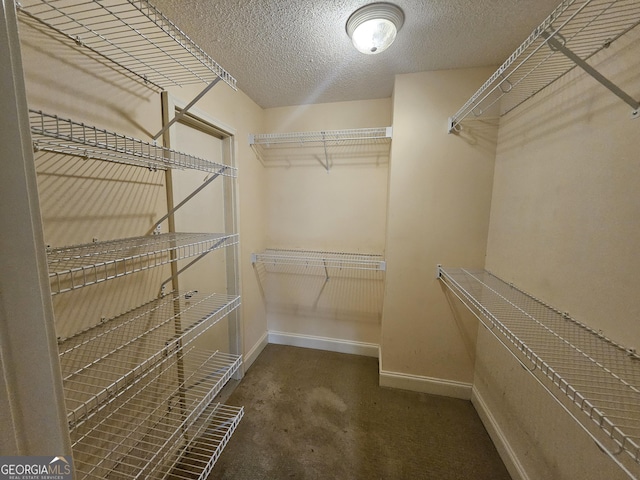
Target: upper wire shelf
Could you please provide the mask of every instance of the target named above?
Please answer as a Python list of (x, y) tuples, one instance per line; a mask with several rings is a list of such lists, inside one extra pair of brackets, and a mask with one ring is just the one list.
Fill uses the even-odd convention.
[(17, 5), (19, 11), (42, 23), (113, 62), (125, 70), (137, 75), (146, 81), (163, 89), (172, 86), (179, 86), (203, 82), (208, 84), (219, 78), (236, 91), (236, 80), (165, 16), (146, 0), (21, 0)]
[(159, 479), (172, 478), (206, 478), (244, 413), (242, 408), (228, 406), (215, 402), (215, 398), (240, 365), (240, 357), (221, 356), (218, 351), (211, 354), (189, 350), (179, 357), (174, 355), (133, 393), (114, 402), (101, 413), (71, 432), (72, 447), (77, 478)]
[(94, 159), (145, 167), (153, 170), (174, 168), (198, 170), (233, 177), (238, 176), (236, 168), (175, 151), (158, 145), (120, 134), (63, 118), (37, 110), (29, 109), (32, 139), (36, 151), (46, 151), (77, 156), (88, 159)]
[(640, 104), (601, 75), (586, 62), (601, 50), (607, 48), (620, 37), (640, 23), (640, 3), (636, 0), (564, 0), (530, 35), (498, 69), (449, 120), (449, 132), (458, 132), (464, 119), (486, 116), (493, 117), (504, 115), (552, 83), (578, 65), (617, 95), (632, 107), (637, 117)]
[[(640, 357), (572, 318), (483, 270), (469, 270), (438, 267), (439, 278), (482, 322), (532, 372), (562, 404), (564, 400), (578, 409), (576, 419), (593, 436), (601, 435), (614, 441), (621, 451), (626, 451), (636, 468), (640, 462)], [(612, 458), (617, 454), (608, 450)]]
[(340, 252), (276, 249), (266, 249), (264, 252), (252, 254), (251, 260), (253, 264), (260, 263), (276, 267), (296, 266), (330, 268), (335, 269), (348, 269), (365, 270), (386, 271), (386, 265), (383, 255)]
[(376, 159), (389, 156), (389, 147), (392, 136), (392, 127), (368, 128), (322, 131), (261, 134), (249, 134), (249, 143), (259, 160), (266, 166), (293, 165), (302, 163), (309, 160), (322, 163), (328, 172), (332, 158), (340, 156), (345, 157), (357, 162), (359, 158), (372, 157)]
[[(174, 292), (111, 319), (107, 320), (67, 338), (58, 340), (58, 348), (69, 424), (72, 429), (108, 405), (150, 375), (163, 368), (162, 364), (240, 306), (240, 298), (221, 294), (185, 293)], [(235, 357), (220, 354), (219, 357), (232, 358), (235, 362)]]
[(238, 234), (202, 233), (166, 233), (156, 235), (136, 237), (118, 240), (106, 241), (61, 248), (48, 249), (48, 262), (51, 290), (53, 295), (156, 267), (175, 261), (207, 253), (213, 250), (238, 244)]

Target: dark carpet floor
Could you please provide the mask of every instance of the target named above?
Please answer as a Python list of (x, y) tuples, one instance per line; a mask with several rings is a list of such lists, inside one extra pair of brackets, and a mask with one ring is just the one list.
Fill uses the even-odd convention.
[(247, 480), (272, 479), (368, 479), (505, 480), (511, 479), (471, 403), (467, 401), (378, 387), (378, 360), (373, 358), (269, 344), (263, 351), (226, 402), (230, 405), (245, 406), (245, 415), (208, 479)]

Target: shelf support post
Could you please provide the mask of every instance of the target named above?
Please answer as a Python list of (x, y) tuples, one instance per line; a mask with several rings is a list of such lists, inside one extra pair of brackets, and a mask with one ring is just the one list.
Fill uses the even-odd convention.
[(633, 108), (632, 116), (637, 119), (640, 115), (640, 103), (603, 75), (568, 48), (551, 33), (544, 31), (540, 34), (546, 39), (548, 44), (551, 49), (562, 53), (588, 74), (617, 96), (626, 103)]
[(189, 110), (192, 106), (196, 103), (210, 90), (221, 80), (221, 77), (217, 77), (207, 85), (191, 102), (178, 113), (174, 116), (172, 120), (165, 124), (162, 128), (153, 138), (153, 140), (156, 140), (176, 122), (182, 118)]

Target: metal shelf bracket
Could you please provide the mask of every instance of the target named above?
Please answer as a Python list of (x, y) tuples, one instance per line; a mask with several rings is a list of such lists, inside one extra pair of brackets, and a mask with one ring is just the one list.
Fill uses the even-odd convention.
[(559, 34), (554, 31), (548, 30), (541, 32), (541, 36), (546, 39), (547, 44), (552, 50), (557, 51), (563, 54), (572, 61), (579, 67), (619, 98), (632, 107), (632, 118), (637, 118), (639, 115), (640, 103), (607, 78), (577, 55), (570, 49), (565, 46), (564, 38)]

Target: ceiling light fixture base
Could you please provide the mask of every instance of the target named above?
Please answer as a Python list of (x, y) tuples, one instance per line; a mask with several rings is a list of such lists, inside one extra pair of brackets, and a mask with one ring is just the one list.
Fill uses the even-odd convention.
[(377, 54), (387, 49), (394, 41), (397, 33), (404, 23), (404, 14), (401, 8), (393, 4), (385, 2), (377, 2), (362, 7), (355, 11), (349, 18), (346, 25), (346, 30), (354, 45), (359, 51), (365, 54)]

